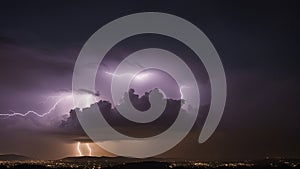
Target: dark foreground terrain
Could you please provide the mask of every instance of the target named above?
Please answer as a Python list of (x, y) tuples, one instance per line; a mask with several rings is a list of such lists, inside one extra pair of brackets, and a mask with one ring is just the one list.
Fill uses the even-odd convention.
[(38, 160), (32, 159), (28, 157), (16, 155), (1, 155), (0, 162), (0, 169), (53, 169), (57, 168), (62, 169), (105, 169), (172, 169), (225, 169), (229, 168), (244, 169), (272, 169), (276, 168), (281, 169), (300, 169), (300, 159), (289, 159), (281, 158), (271, 159), (267, 158), (262, 160), (257, 160), (255, 161), (251, 160), (228, 162), (202, 162), (198, 160), (191, 160), (169, 159), (152, 158), (142, 159), (131, 158), (121, 157), (95, 157), (91, 156), (73, 157), (69, 157), (57, 160)]
[[(103, 169), (171, 169), (169, 168), (176, 169), (226, 169), (234, 168), (239, 169), (272, 169), (276, 168), (281, 169), (296, 169), (300, 168), (300, 166), (289, 166), (285, 165), (279, 166), (273, 166), (269, 165), (269, 166), (260, 165), (248, 166), (224, 166), (226, 165), (220, 166), (173, 166), (169, 163), (161, 162), (139, 162), (137, 163), (131, 163), (120, 165), (113, 166), (109, 167), (103, 167)], [(9, 166), (2, 165), (1, 164), (0, 169), (52, 169), (56, 168), (63, 169), (71, 169), (75, 168), (82, 169), (95, 169), (99, 168), (100, 169), (102, 167), (95, 167), (97, 168), (91, 167), (86, 167), (82, 166), (78, 167), (49, 167), (40, 165), (32, 164), (19, 164), (21, 165)]]

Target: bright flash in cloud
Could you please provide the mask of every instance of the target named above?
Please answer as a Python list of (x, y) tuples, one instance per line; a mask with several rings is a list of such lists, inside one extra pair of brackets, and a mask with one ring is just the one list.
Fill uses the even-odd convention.
[(149, 73), (141, 73), (137, 74), (134, 78), (137, 80), (144, 80), (148, 78), (151, 74)]
[(133, 76), (134, 74), (129, 73), (117, 74), (109, 72), (104, 72), (107, 74), (114, 77), (118, 77), (129, 76)]

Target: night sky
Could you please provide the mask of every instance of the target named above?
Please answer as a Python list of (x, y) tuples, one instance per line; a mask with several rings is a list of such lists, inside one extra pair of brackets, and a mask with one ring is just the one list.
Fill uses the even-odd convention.
[[(154, 47), (169, 50), (181, 57), (191, 68), (196, 77), (201, 95), (201, 106), (197, 122), (189, 135), (178, 145), (159, 157), (170, 157), (205, 160), (250, 159), (259, 159), (267, 157), (279, 157), (300, 158), (300, 110), (299, 106), (300, 98), (300, 83), (299, 79), (300, 69), (299, 49), (300, 41), (299, 3), (295, 1), (218, 1), (192, 2), (170, 0), (162, 2), (150, 1), (127, 1), (8, 1), (0, 4), (0, 113), (5, 114), (17, 112), (23, 114), (32, 109), (40, 114), (46, 113), (61, 97), (70, 96), (72, 88), (72, 75), (76, 59), (83, 45), (94, 32), (109, 22), (123, 16), (139, 12), (160, 12), (172, 14), (183, 18), (194, 24), (204, 32), (211, 41), (218, 52), (226, 73), (227, 83), (227, 98), (225, 110), (221, 122), (212, 137), (203, 144), (199, 144), (197, 140), (207, 113), (210, 101), (210, 86), (207, 73), (201, 62), (189, 48), (177, 40), (165, 36), (150, 34), (133, 36), (118, 43), (105, 57), (98, 71), (96, 82), (96, 90), (100, 94), (89, 91), (78, 91), (78, 93), (91, 96), (91, 104), (100, 100), (106, 100), (111, 102), (110, 90), (111, 74), (119, 63), (128, 55), (133, 52), (144, 48)], [(72, 99), (68, 97), (60, 102), (51, 113), (42, 118), (31, 114), (25, 117), (20, 116), (12, 117), (0, 116), (0, 154), (20, 154), (43, 159), (56, 159), (67, 156), (79, 156), (76, 147), (78, 142), (89, 143), (95, 156), (112, 155), (91, 142), (79, 128), (70, 129), (69, 123), (73, 121), (69, 110), (73, 109)], [(136, 93), (141, 96), (153, 86), (164, 89), (167, 98), (180, 99), (180, 93), (177, 89), (173, 79), (164, 73), (151, 70), (148, 80), (142, 82), (137, 79), (132, 85)], [(89, 151), (83, 145), (82, 150), (86, 155)]]

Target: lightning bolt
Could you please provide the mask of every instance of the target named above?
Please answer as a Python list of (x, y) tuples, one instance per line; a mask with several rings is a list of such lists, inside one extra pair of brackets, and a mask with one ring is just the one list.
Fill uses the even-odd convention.
[(80, 144), (82, 143), (78, 142), (77, 145), (77, 150), (79, 154), (79, 156), (82, 156), (82, 153), (80, 149)]
[(87, 142), (86, 145), (89, 151), (89, 156), (92, 156), (92, 152), (91, 148)]
[(56, 109), (56, 108), (60, 103), (61, 102), (66, 99), (68, 99), (72, 97), (72, 95), (68, 95), (63, 97), (62, 97), (58, 99), (50, 109), (46, 112), (42, 114), (40, 114), (32, 110), (30, 110), (23, 114), (23, 113), (16, 112), (12, 110), (10, 111), (13, 113), (4, 114), (0, 114), (0, 118), (2, 116), (9, 118), (9, 117), (18, 116), (22, 116), (24, 117), (30, 114), (33, 114), (37, 116), (37, 117), (41, 117), (41, 118), (49, 114)]
[(183, 98), (183, 94), (182, 89), (186, 88), (190, 88), (188, 86), (184, 85), (179, 88), (179, 89), (181, 97), (182, 100)]
[(129, 73), (117, 74), (109, 72), (105, 72), (105, 73), (114, 77), (120, 78), (126, 76), (130, 76), (133, 80), (134, 78), (138, 80), (142, 80), (150, 76), (152, 74), (150, 73), (140, 73), (142, 74), (138, 73), (134, 74), (133, 73)]
[[(83, 153), (81, 151), (81, 147), (80, 149), (81, 143), (79, 142), (77, 142), (77, 149), (79, 156), (83, 156)], [(92, 156), (92, 150), (89, 144), (87, 143), (85, 144), (89, 152), (89, 156)]]
[[(46, 99), (46, 101), (40, 103), (44, 104), (51, 99), (58, 98), (54, 104), (52, 105), (48, 111), (42, 114), (35, 112), (37, 111), (30, 110), (25, 113), (16, 112), (12, 110), (10, 110), (10, 113), (6, 113), (4, 114), (0, 113), (0, 117), (4, 117), (5, 119), (11, 117), (16, 116), (20, 116), (24, 117), (30, 114), (32, 114), (36, 116), (41, 118), (44, 117), (54, 111), (59, 104), (63, 101), (69, 99), (73, 97), (73, 94), (71, 93), (63, 93), (63, 94), (56, 96), (48, 96)], [(91, 91), (81, 90), (83, 91), (79, 90), (81, 91), (75, 91), (78, 92), (74, 94), (84, 95), (87, 96), (87, 95), (95, 97), (99, 97), (99, 94), (97, 93), (92, 93)], [(86, 99), (87, 104), (92, 104), (89, 102), (97, 102), (94, 100), (92, 101), (88, 99), (90, 98), (85, 97)], [(86, 105), (84, 106), (88, 106), (90, 105)], [(83, 93), (85, 94), (82, 94)]]
[(106, 74), (116, 77), (129, 76), (133, 76), (135, 75), (131, 73), (117, 74), (109, 72), (105, 72)]

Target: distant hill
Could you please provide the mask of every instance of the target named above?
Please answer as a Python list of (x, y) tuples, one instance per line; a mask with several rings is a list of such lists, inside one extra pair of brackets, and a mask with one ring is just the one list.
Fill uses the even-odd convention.
[(79, 156), (75, 157), (67, 157), (59, 160), (64, 161), (88, 161), (107, 162), (132, 162), (149, 161), (158, 161), (161, 159), (155, 158), (151, 158), (141, 159), (137, 158), (123, 157), (120, 156), (114, 157), (100, 156), (102, 157), (92, 156)]
[(31, 158), (25, 156), (13, 154), (2, 154), (4, 155), (0, 155), (0, 161), (20, 161), (31, 160)]
[(119, 161), (127, 161), (125, 162), (133, 161), (137, 161), (140, 159), (134, 158), (121, 157), (117, 156), (119, 157), (115, 157), (101, 156), (102, 157), (94, 156), (78, 156), (74, 157), (67, 157), (59, 160), (64, 161), (116, 161), (114, 162)]

